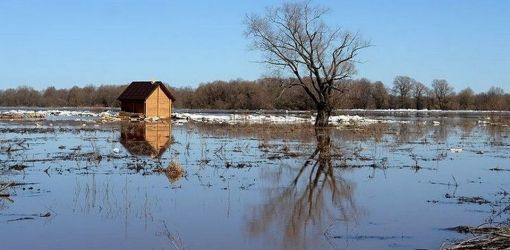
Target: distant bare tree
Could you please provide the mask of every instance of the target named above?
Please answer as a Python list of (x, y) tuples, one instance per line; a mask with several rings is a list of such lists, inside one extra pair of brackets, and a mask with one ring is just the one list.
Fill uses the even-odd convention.
[(51, 87), (46, 88), (42, 95), (43, 99), (43, 106), (52, 107), (54, 107), (58, 105), (59, 98), (58, 93), (58, 92), (54, 86), (49, 86)]
[(407, 76), (397, 76), (394, 81), (393, 84), (393, 93), (399, 97), (399, 108), (408, 108), (409, 106), (409, 99), (411, 96), (413, 88), (414, 83), (417, 81), (412, 78)]
[(505, 97), (505, 93), (503, 89), (499, 87), (493, 87), (495, 86), (491, 87), (487, 93), (486, 109), (489, 110), (504, 110), (505, 108), (506, 101)]
[(371, 93), (372, 95), (372, 99), (374, 100), (374, 104), (376, 109), (381, 109), (386, 108), (388, 107), (389, 97), (388, 92), (386, 88), (382, 82), (378, 81), (373, 84)]
[(41, 94), (37, 91), (31, 87), (27, 86), (21, 86), (16, 89), (16, 94), (17, 96), (16, 101), (18, 106), (25, 106), (29, 107), (38, 106), (40, 101)]
[(415, 81), (413, 85), (413, 89), (412, 90), (415, 103), (415, 108), (419, 110), (427, 106), (426, 105), (425, 101), (428, 90), (428, 88), (423, 84), (421, 82)]
[(95, 88), (93, 96), (93, 101), (92, 106), (99, 106), (110, 107), (119, 106), (119, 104), (117, 98), (118, 97), (120, 92), (126, 87), (124, 86), (106, 85), (102, 85), (96, 88)]
[(365, 109), (369, 108), (372, 93), (371, 82), (367, 79), (363, 78), (361, 79), (352, 81), (350, 84), (348, 92), (351, 102), (352, 108), (359, 109)]
[(173, 104), (175, 108), (195, 108), (193, 101), (194, 97), (195, 90), (190, 87), (176, 88), (172, 88), (171, 86), (167, 86), (174, 95), (180, 97), (176, 99), (176, 100)]
[(432, 86), (435, 97), (441, 110), (445, 110), (448, 109), (448, 104), (450, 97), (454, 94), (453, 89), (454, 88), (450, 86), (446, 80), (442, 79), (434, 79), (432, 83)]
[(427, 103), (426, 104), (427, 109), (432, 110), (438, 108), (436, 107), (437, 102), (436, 100), (434, 91), (431, 89), (429, 89), (426, 94)]
[(286, 86), (290, 88), (296, 86), (300, 87), (313, 101), (316, 107), (317, 113), (315, 126), (327, 126), (332, 109), (331, 101), (332, 91), (340, 90), (339, 85), (340, 81), (351, 77), (355, 72), (355, 66), (359, 51), (369, 46), (367, 42), (360, 39), (359, 35), (344, 31), (340, 28), (332, 29), (324, 23), (323, 18), (329, 9), (313, 6), (308, 2), (288, 2), (276, 7), (268, 8), (264, 16), (252, 14), (246, 18), (247, 34), (253, 41), (253, 48), (262, 51), (264, 58), (263, 62), (280, 70), (292, 73), (297, 80)]
[(474, 91), (470, 88), (469, 87), (463, 90), (458, 93), (457, 98), (459, 104), (459, 108), (464, 110), (471, 109), (475, 108), (475, 96)]
[(80, 89), (79, 100), (78, 98), (80, 105), (90, 107), (94, 105), (94, 100), (96, 95), (95, 90), (96, 90), (94, 86), (90, 85), (88, 85)]
[(81, 89), (77, 86), (73, 86), (69, 91), (67, 97), (67, 102), (70, 106), (75, 107), (81, 106)]
[(505, 95), (506, 105), (505, 103), (505, 108), (506, 110), (510, 110), (510, 93), (506, 93)]

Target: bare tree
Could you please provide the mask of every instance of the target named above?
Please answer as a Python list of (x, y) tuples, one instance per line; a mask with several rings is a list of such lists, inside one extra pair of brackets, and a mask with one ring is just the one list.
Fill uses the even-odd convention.
[(425, 101), (428, 90), (428, 88), (423, 84), (421, 82), (415, 81), (413, 85), (413, 95), (416, 106), (414, 107), (419, 110), (424, 108), (426, 105)]
[(416, 81), (412, 78), (407, 76), (397, 76), (394, 81), (393, 84), (393, 93), (399, 97), (399, 108), (408, 108), (409, 106), (409, 98), (411, 97), (413, 86)]
[(450, 97), (454, 94), (453, 89), (454, 88), (450, 86), (446, 80), (442, 79), (434, 79), (432, 83), (432, 86), (435, 97), (437, 100), (440, 109), (443, 110), (447, 109)]
[(253, 40), (253, 47), (263, 53), (264, 58), (263, 62), (268, 64), (283, 72), (290, 72), (297, 79), (285, 87), (289, 88), (296, 86), (302, 88), (313, 101), (317, 111), (315, 126), (327, 126), (332, 109), (331, 100), (332, 92), (339, 89), (339, 81), (349, 78), (356, 73), (355, 66), (359, 51), (369, 46), (367, 42), (360, 39), (359, 35), (348, 32), (339, 28), (332, 29), (324, 23), (323, 18), (328, 9), (310, 5), (310, 2), (289, 2), (277, 7), (268, 8), (264, 16), (253, 14), (246, 17), (247, 30), (246, 35)]

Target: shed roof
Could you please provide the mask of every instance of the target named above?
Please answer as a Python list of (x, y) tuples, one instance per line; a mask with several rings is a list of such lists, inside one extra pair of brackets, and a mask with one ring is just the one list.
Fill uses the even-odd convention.
[(162, 90), (167, 96), (167, 97), (173, 101), (175, 101), (174, 97), (165, 85), (160, 81), (134, 81), (125, 89), (117, 99), (121, 101), (125, 100), (142, 101), (147, 99), (152, 93), (159, 86)]

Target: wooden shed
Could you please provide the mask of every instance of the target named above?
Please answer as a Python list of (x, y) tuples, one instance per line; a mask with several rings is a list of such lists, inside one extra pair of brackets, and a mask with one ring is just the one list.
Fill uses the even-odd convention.
[(121, 111), (125, 112), (142, 114), (146, 117), (151, 117), (168, 118), (171, 116), (172, 108), (172, 104), (175, 99), (174, 97), (165, 85), (160, 81), (134, 81), (125, 89), (117, 99), (121, 102)]

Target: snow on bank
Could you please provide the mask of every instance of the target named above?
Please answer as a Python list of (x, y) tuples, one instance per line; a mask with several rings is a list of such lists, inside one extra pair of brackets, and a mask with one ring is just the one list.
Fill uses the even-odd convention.
[(191, 121), (195, 122), (214, 123), (238, 124), (245, 123), (261, 124), (264, 123), (287, 124), (304, 123), (309, 121), (306, 117), (288, 116), (275, 115), (253, 114), (214, 114), (192, 113), (173, 113), (172, 116), (181, 122)]
[(33, 119), (38, 120), (42, 120), (47, 118), (47, 115), (43, 113), (37, 111), (19, 110), (12, 110), (8, 111), (1, 111), (0, 114), (0, 119), (5, 120), (7, 119), (12, 120), (22, 120), (26, 119), (33, 120)]
[[(190, 121), (194, 122), (218, 124), (313, 124), (315, 121), (315, 117), (309, 113), (298, 112), (292, 113), (265, 112), (239, 113), (226, 111), (216, 112), (197, 112), (177, 111), (171, 114), (177, 124), (182, 124)], [(89, 110), (57, 110), (59, 109), (45, 110), (15, 109), (10, 110), (0, 110), (0, 120), (71, 120), (91, 122), (109, 122), (120, 121), (119, 112), (115, 111), (107, 111), (101, 112)], [(360, 126), (378, 123), (407, 123), (411, 122), (403, 119), (394, 119), (390, 116), (369, 118), (362, 113), (358, 114), (335, 115), (330, 117), (330, 124), (334, 126)], [(490, 117), (482, 117), (477, 123), (481, 126), (500, 124), (492, 121)], [(160, 120), (156, 117), (144, 119), (147, 121), (155, 121)], [(436, 126), (441, 125), (440, 121), (432, 121), (431, 124)], [(395, 110), (398, 112), (412, 112), (417, 110)], [(424, 121), (425, 124), (431, 121)]]
[(509, 114), (510, 111), (492, 110), (447, 110), (427, 109), (338, 109), (335, 111), (353, 112), (376, 113), (390, 113), (388, 114), (395, 113), (428, 113), (451, 114), (470, 114), (474, 113), (479, 114), (489, 114), (494, 113)]
[[(203, 113), (181, 112), (173, 112), (172, 116), (177, 124), (181, 124), (190, 121), (195, 122), (217, 124), (313, 124), (316, 117), (298, 113), (292, 114), (270, 114), (254, 113), (250, 114), (222, 113)], [(21, 109), (17, 110), (10, 110), (0, 111), (0, 117), (4, 117), (8, 119), (47, 119), (51, 120), (68, 119), (83, 121), (92, 120), (98, 120), (103, 122), (108, 121), (120, 121), (119, 112), (110, 111), (96, 112), (85, 110), (25, 110)], [(330, 117), (330, 124), (334, 126), (352, 126), (365, 125), (377, 123), (394, 123), (403, 121), (372, 119), (357, 115), (338, 115)], [(147, 121), (158, 121), (156, 117), (144, 119)]]
[(18, 110), (10, 110), (0, 111), (0, 116), (2, 117), (14, 119), (35, 119), (33, 118), (41, 119), (45, 119), (57, 117), (65, 117), (69, 118), (74, 117), (81, 117), (100, 118), (103, 120), (116, 120), (120, 114), (117, 112), (109, 111), (99, 112), (95, 112), (84, 110), (81, 111), (77, 110), (24, 110), (20, 109)]
[[(173, 113), (173, 117), (177, 118), (179, 124), (180, 123), (191, 121), (195, 122), (229, 124), (303, 124), (307, 123), (311, 124), (315, 122), (315, 117), (311, 116), (284, 115), (266, 114), (214, 114), (192, 113)], [(339, 126), (356, 125), (365, 125), (377, 123), (392, 123), (398, 121), (390, 120), (381, 120), (371, 119), (355, 115), (339, 115), (330, 117), (330, 124)]]

